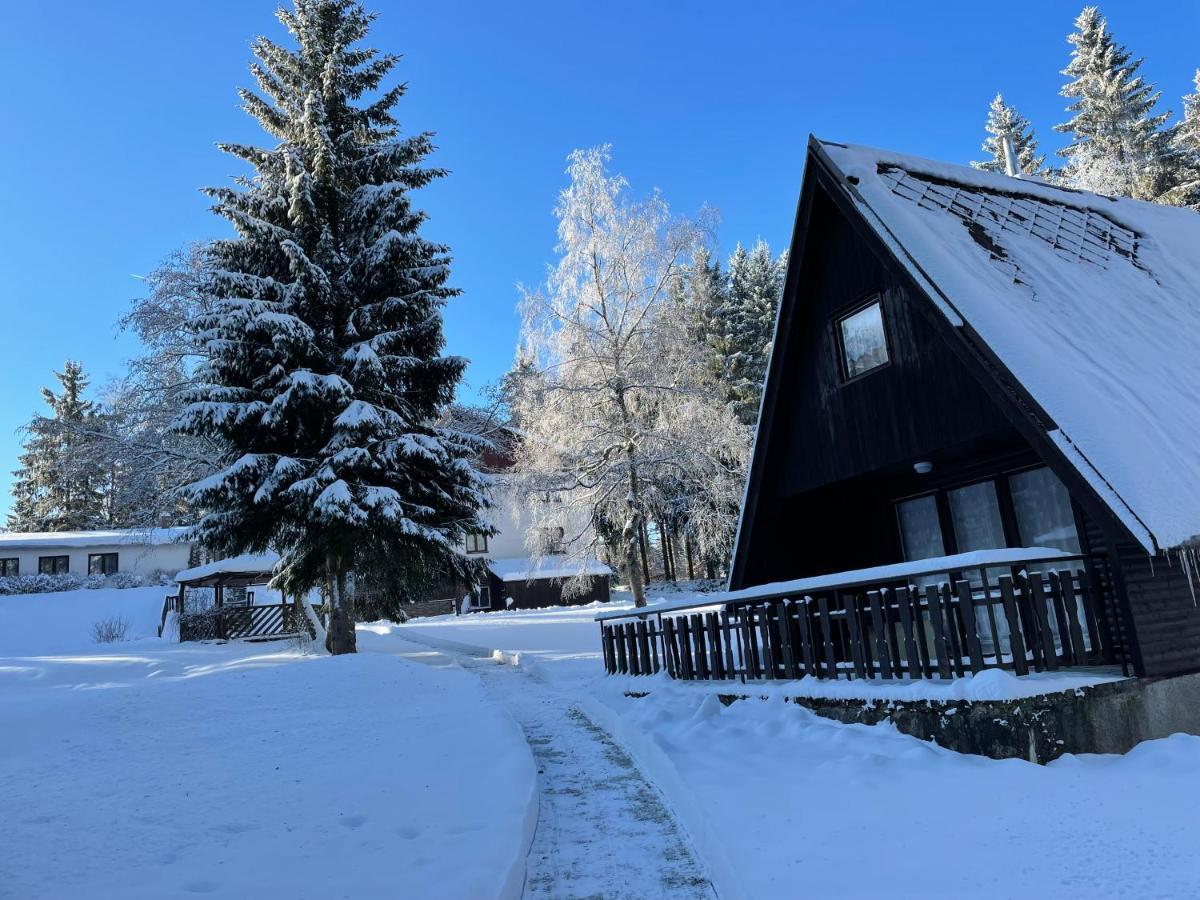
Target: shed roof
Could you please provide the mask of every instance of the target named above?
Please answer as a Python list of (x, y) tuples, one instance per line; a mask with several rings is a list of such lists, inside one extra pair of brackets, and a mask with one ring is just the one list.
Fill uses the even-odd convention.
[(544, 579), (564, 579), (580, 576), (604, 576), (611, 575), (612, 571), (606, 564), (594, 559), (571, 559), (564, 556), (549, 555), (539, 558), (518, 557), (489, 560), (487, 565), (490, 571), (503, 582), (526, 581)]
[(867, 222), (954, 327), (970, 326), (1044, 412), (1046, 433), (1147, 551), (1177, 547), (1200, 537), (1200, 341), (1200, 216), (1189, 210), (1086, 193), (1049, 185), (1035, 178), (1019, 179), (875, 149), (814, 140), (812, 144)]

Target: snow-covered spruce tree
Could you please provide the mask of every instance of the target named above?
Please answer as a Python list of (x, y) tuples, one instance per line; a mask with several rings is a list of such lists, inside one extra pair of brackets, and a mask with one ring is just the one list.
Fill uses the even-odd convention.
[(1166, 198), (1169, 202), (1200, 210), (1200, 69), (1194, 75), (1195, 91), (1183, 97), (1184, 119), (1171, 130), (1172, 147), (1178, 161), (1178, 173), (1170, 193)]
[(700, 242), (701, 230), (688, 221), (673, 220), (665, 201), (656, 193), (643, 202), (628, 199), (625, 179), (607, 173), (608, 147), (572, 152), (568, 169), (571, 184), (561, 192), (557, 208), (560, 258), (544, 291), (523, 291), (522, 345), (537, 371), (516, 380), (517, 394), (512, 405), (522, 433), (514, 473), (514, 486), (528, 502), (535, 530), (563, 528), (566, 553), (579, 557), (615, 544), (637, 605), (644, 605), (646, 577), (638, 547), (646, 516), (663, 507), (680, 480), (718, 486), (726, 483), (720, 471), (745, 457), (745, 430), (704, 379), (700, 357), (676, 315), (670, 293)]
[(486, 480), (469, 462), (478, 449), (474, 438), (437, 425), (438, 414), (450, 402), (467, 361), (443, 354), (441, 308), (450, 296), (448, 249), (419, 236), (425, 215), (412, 205), (411, 192), (445, 173), (421, 164), (433, 147), (429, 133), (401, 138), (392, 112), (405, 87), (380, 88), (398, 58), (359, 46), (374, 18), (353, 0), (300, 0), (277, 14), (298, 45), (294, 50), (262, 37), (252, 44), (257, 60), (251, 68), (263, 95), (242, 91), (245, 107), (278, 143), (268, 149), (235, 144), (223, 148), (255, 169), (235, 187), (210, 189), (217, 212), (233, 223), (237, 236), (208, 245), (204, 290), (209, 307), (196, 321), (207, 354), (177, 426), (181, 432), (216, 440), (222, 448), (222, 469), (189, 487), (190, 498), (206, 511), (197, 527), (200, 539), (216, 553), (276, 551), (282, 555), (273, 583), (293, 595), (323, 584), (331, 609), (326, 645), (333, 654), (355, 651), (352, 572), (369, 573), (373, 563), (470, 575), (466, 558), (458, 550), (466, 531), (493, 532), (479, 512), (487, 503)]
[(1005, 103), (1001, 94), (997, 93), (991, 102), (985, 124), (986, 137), (981, 148), (988, 158), (982, 161), (972, 161), (971, 166), (982, 170), (1003, 173), (1007, 171), (1002, 136), (1007, 134), (1012, 136), (1018, 162), (1023, 173), (1030, 175), (1041, 175), (1045, 168), (1045, 156), (1038, 154), (1038, 142), (1032, 124), (1012, 106)]
[(729, 394), (739, 418), (751, 430), (756, 426), (760, 399), (770, 354), (776, 315), (782, 292), (787, 262), (786, 251), (777, 258), (772, 258), (769, 246), (760, 238), (748, 253), (739, 243), (729, 261), (728, 305), (730, 324), (730, 352), (727, 362), (727, 382)]
[(111, 524), (106, 511), (105, 470), (98, 462), (89, 435), (101, 428), (99, 412), (94, 402), (83, 397), (90, 383), (79, 363), (67, 360), (62, 371), (54, 374), (62, 389), (59, 394), (43, 386), (41, 393), (52, 414), (36, 416), (24, 429), (27, 435), (12, 491), (13, 507), (8, 520), (9, 528), (19, 531), (58, 531), (91, 529)]
[(1154, 113), (1160, 94), (1138, 74), (1143, 59), (1134, 60), (1126, 49), (1114, 42), (1106, 21), (1096, 7), (1085, 7), (1075, 22), (1076, 31), (1067, 38), (1073, 47), (1069, 64), (1062, 72), (1070, 79), (1060, 93), (1073, 101), (1068, 107), (1072, 118), (1055, 129), (1071, 135), (1071, 143), (1058, 152), (1067, 159), (1064, 176), (1071, 185), (1107, 195), (1127, 196), (1145, 200), (1158, 200), (1173, 187), (1172, 178), (1176, 168), (1173, 149), (1162, 127), (1171, 113)]

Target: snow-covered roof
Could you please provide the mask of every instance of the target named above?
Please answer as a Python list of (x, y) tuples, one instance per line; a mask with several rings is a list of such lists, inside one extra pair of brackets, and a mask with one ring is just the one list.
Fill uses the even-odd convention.
[(279, 558), (278, 553), (267, 553), (265, 554), (247, 554), (214, 561), (178, 572), (175, 577), (176, 582), (193, 581), (217, 575), (271, 573)]
[(1077, 560), (1080, 556), (1055, 548), (1034, 547), (1030, 548), (1004, 548), (969, 551), (940, 557), (927, 558), (759, 585), (735, 591), (712, 592), (652, 604), (642, 607), (604, 612), (594, 617), (597, 621), (711, 606), (786, 595), (799, 599), (806, 594), (823, 590), (894, 582), (917, 576), (971, 570), (983, 567), (1012, 565), (1073, 559)]
[(98, 546), (127, 545), (142, 546), (165, 545), (181, 540), (189, 530), (186, 526), (171, 528), (99, 530), (91, 531), (36, 532), (12, 532), (0, 533), (0, 547), (7, 551), (25, 549), (56, 548), (82, 548)]
[(612, 570), (605, 564), (595, 559), (578, 560), (562, 556), (547, 555), (537, 559), (525, 557), (495, 559), (487, 561), (489, 570), (504, 582), (528, 581), (542, 579), (564, 579), (579, 576), (606, 576), (612, 574)]
[(1051, 419), (1046, 426), (1052, 440), (1148, 551), (1177, 547), (1200, 535), (1200, 336), (1200, 216), (1189, 210), (1057, 188), (1034, 178), (1015, 178), (869, 148), (818, 142), (854, 203), (875, 231), (954, 326), (969, 325)]

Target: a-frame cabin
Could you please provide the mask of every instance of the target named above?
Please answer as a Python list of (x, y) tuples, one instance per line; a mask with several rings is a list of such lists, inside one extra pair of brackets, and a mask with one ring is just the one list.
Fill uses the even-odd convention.
[(730, 581), (731, 590), (989, 548), (1052, 548), (1080, 556), (1107, 609), (1120, 660), (1140, 676), (1200, 672), (1200, 584), (1192, 585), (1192, 539), (1200, 533), (1200, 218), (1194, 212), (1108, 198), (886, 152), (810, 139), (786, 282)]

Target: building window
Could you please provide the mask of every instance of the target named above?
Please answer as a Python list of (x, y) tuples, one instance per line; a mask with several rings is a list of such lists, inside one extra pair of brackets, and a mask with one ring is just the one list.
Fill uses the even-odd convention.
[(880, 300), (877, 298), (868, 304), (841, 318), (837, 322), (844, 378), (848, 380), (856, 378), (889, 363), (889, 356)]
[(51, 575), (66, 574), (69, 572), (69, 556), (65, 555), (58, 555), (56, 556), (45, 556), (39, 557), (38, 564), (38, 570), (39, 574)]
[(488, 550), (488, 536), (485, 534), (469, 532), (466, 536), (466, 552), (470, 554), (473, 553), (486, 553)]
[(88, 575), (107, 575), (116, 573), (118, 570), (118, 553), (94, 553), (88, 555)]
[(5, 558), (0, 560), (0, 577), (14, 577), (19, 575), (19, 558)]
[(486, 582), (481, 582), (477, 587), (477, 593), (472, 599), (472, 608), (481, 609), (491, 609), (490, 585)]

